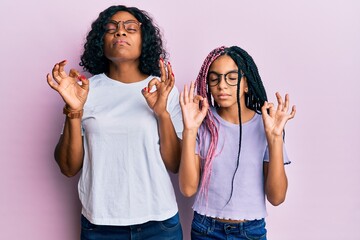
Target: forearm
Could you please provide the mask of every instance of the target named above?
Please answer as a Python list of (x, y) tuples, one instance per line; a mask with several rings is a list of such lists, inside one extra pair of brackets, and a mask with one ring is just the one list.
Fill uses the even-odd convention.
[(76, 175), (80, 170), (82, 166), (84, 153), (83, 150), (83, 141), (81, 131), (81, 119), (71, 119), (67, 118), (65, 122), (64, 130), (56, 147), (55, 152), (55, 158), (63, 174), (69, 177)]
[(170, 114), (167, 112), (157, 117), (159, 131), (160, 145), (160, 152), (165, 165), (167, 169), (174, 173), (177, 173), (179, 169), (181, 150), (181, 146), (180, 139), (178, 138), (171, 119)]
[(180, 190), (185, 197), (190, 197), (196, 193), (197, 191), (200, 179), (200, 161), (198, 155), (195, 155), (196, 138), (197, 130), (184, 130), (183, 133), (182, 147), (182, 151), (179, 172), (179, 184)]
[(281, 137), (277, 137), (268, 142), (269, 150), (269, 160), (265, 182), (265, 191), (268, 199), (270, 203), (276, 206), (280, 204), (285, 200), (287, 189), (288, 184), (284, 166), (283, 157), (283, 141)]

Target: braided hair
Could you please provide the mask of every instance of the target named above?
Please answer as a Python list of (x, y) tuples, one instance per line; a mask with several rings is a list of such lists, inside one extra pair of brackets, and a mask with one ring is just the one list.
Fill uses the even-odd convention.
[[(208, 72), (211, 65), (219, 56), (227, 55), (227, 56), (231, 57), (238, 67), (238, 75), (239, 77), (237, 85), (237, 98), (239, 123), (239, 144), (235, 170), (233, 174), (231, 185), (231, 192), (226, 205), (230, 202), (233, 193), (235, 176), (238, 169), (241, 149), (242, 128), (241, 119), (240, 94), (240, 82), (243, 76), (247, 79), (248, 91), (245, 95), (245, 104), (247, 108), (254, 110), (257, 114), (261, 114), (261, 108), (267, 100), (267, 95), (256, 65), (251, 56), (244, 50), (237, 46), (228, 47), (222, 46), (211, 51), (205, 60), (201, 68), (195, 83), (197, 94), (207, 99), (211, 107), (216, 108), (220, 107), (212, 98), (208, 83)], [(201, 137), (199, 135), (200, 146), (203, 138), (210, 137), (210, 144), (206, 156), (201, 157), (203, 162), (202, 167), (202, 178), (198, 197), (207, 201), (208, 193), (208, 188), (211, 176), (213, 159), (217, 153), (215, 152), (218, 142), (218, 128), (217, 121), (210, 109), (209, 109), (202, 126), (206, 129)]]

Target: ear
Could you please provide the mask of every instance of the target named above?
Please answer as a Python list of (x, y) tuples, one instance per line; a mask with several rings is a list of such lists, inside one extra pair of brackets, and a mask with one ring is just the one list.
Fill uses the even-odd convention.
[(248, 89), (247, 78), (244, 76), (243, 76), (241, 81), (243, 81), (244, 91), (246, 93), (248, 93)]

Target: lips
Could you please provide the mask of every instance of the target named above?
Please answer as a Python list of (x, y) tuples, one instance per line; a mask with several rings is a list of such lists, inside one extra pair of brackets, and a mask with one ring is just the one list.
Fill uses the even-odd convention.
[(115, 39), (112, 41), (113, 45), (130, 45), (126, 40), (122, 39)]
[(216, 96), (219, 98), (217, 99), (226, 99), (230, 97), (230, 95), (228, 94), (220, 94)]

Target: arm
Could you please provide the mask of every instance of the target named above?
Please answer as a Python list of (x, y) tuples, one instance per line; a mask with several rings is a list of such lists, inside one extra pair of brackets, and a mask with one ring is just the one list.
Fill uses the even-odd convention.
[(180, 139), (178, 138), (171, 119), (170, 115), (166, 110), (161, 116), (157, 116), (158, 124), (159, 128), (160, 148), (160, 152), (165, 165), (167, 169), (174, 173), (178, 172), (180, 162), (181, 148)]
[(55, 158), (60, 168), (61, 172), (65, 175), (69, 177), (75, 176), (79, 172), (82, 167), (84, 151), (83, 153), (83, 141), (81, 133), (81, 119), (72, 119), (66, 118), (65, 124), (63, 132), (55, 149)]
[[(166, 64), (167, 74), (165, 68), (164, 63), (161, 59), (160, 63), (161, 81), (155, 78), (150, 81), (147, 87), (143, 89), (142, 93), (146, 100), (148, 105), (153, 111), (156, 117), (158, 124), (160, 143), (160, 152), (165, 165), (167, 169), (174, 173), (178, 172), (180, 162), (181, 146), (181, 142), (179, 138), (178, 138), (169, 113), (166, 109), (168, 97), (171, 91), (174, 86), (175, 81), (174, 76), (170, 63)], [(152, 92), (149, 91), (155, 84), (156, 90)]]
[[(195, 194), (197, 191), (200, 180), (200, 157), (195, 154), (196, 140), (197, 132), (202, 122), (205, 117), (209, 107), (208, 103), (205, 99), (200, 96), (194, 96), (194, 84), (192, 81), (189, 93), (187, 90), (187, 86), (184, 87), (184, 91), (180, 95), (180, 103), (182, 111), (183, 121), (184, 126), (183, 135), (183, 142), (180, 166), (179, 173), (179, 182), (180, 190), (184, 196), (189, 197)], [(203, 101), (203, 106), (201, 110), (199, 104), (200, 101)]]
[[(83, 156), (83, 142), (81, 132), (81, 118), (72, 118), (66, 117), (65, 125), (63, 132), (55, 149), (55, 158), (63, 174), (69, 177), (76, 175), (80, 170), (82, 166)], [(65, 102), (66, 104), (66, 108), (71, 112), (78, 112), (82, 110), (88, 95), (89, 83), (87, 79), (79, 74), (76, 70), (72, 69), (70, 70), (69, 75), (64, 71), (64, 66), (66, 65), (66, 61), (61, 62), (56, 64), (55, 65), (52, 71), (52, 78), (49, 73), (47, 76), (47, 81), (51, 88), (58, 92)], [(80, 79), (81, 84), (77, 83)]]
[(269, 163), (264, 163), (265, 192), (268, 200), (272, 205), (276, 206), (280, 204), (285, 200), (288, 184), (283, 161), (283, 142), (282, 135), (286, 122), (295, 116), (295, 106), (293, 106), (290, 114), (287, 113), (289, 106), (289, 96), (286, 94), (284, 103), (279, 93), (276, 93), (278, 104), (277, 109), (274, 109), (274, 105), (266, 102), (262, 108), (262, 113), (269, 151)]
[(270, 144), (268, 141), (269, 151), (269, 163), (264, 163), (264, 171), (265, 187), (265, 191), (268, 200), (272, 205), (276, 206), (281, 204), (285, 200), (287, 189), (288, 183), (283, 161), (283, 152), (282, 148), (283, 142), (281, 136), (280, 139), (276, 139)]

